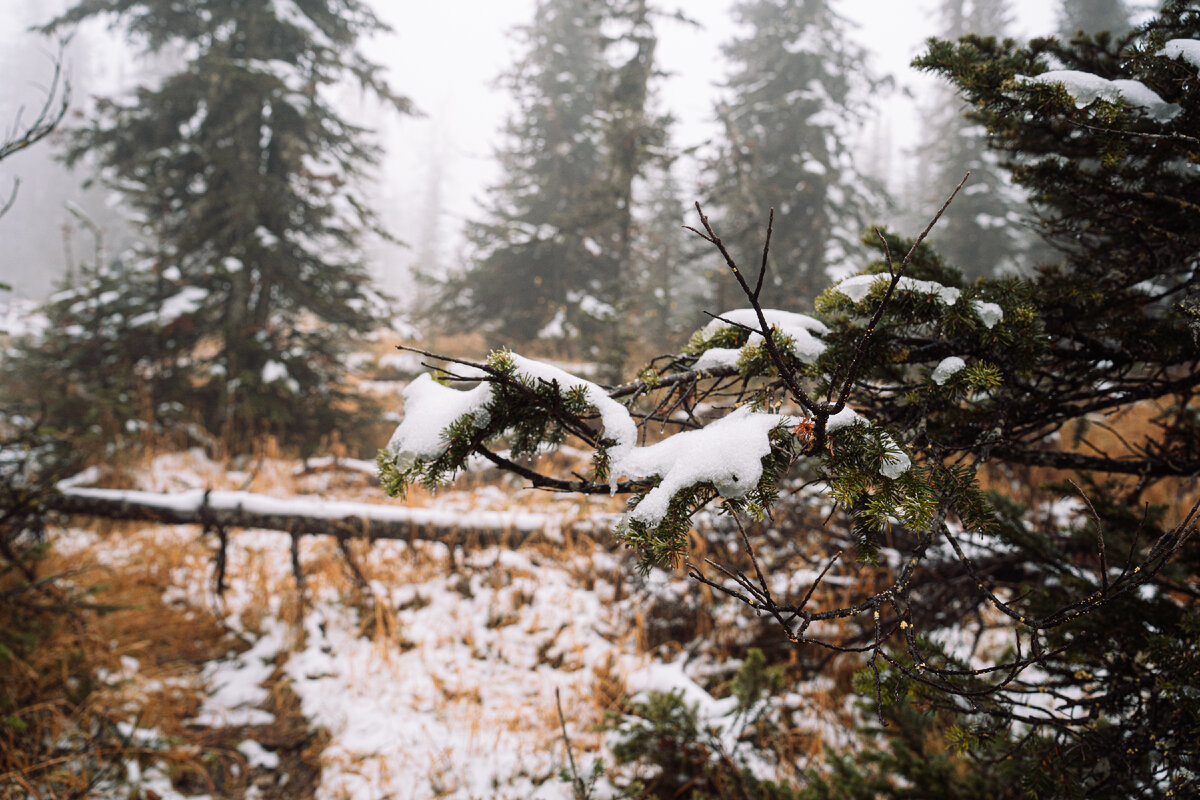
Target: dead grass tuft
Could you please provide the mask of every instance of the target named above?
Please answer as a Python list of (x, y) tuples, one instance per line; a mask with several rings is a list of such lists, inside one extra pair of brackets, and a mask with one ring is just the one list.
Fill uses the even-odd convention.
[[(124, 781), (126, 762), (165, 773), (180, 792), (239, 798), (253, 784), (268, 798), (310, 798), (319, 772), (319, 749), (281, 673), (272, 678), (270, 708), (277, 721), (268, 727), (215, 729), (191, 725), (202, 700), (202, 666), (247, 646), (231, 636), (212, 611), (176, 600), (175, 580), (184, 573), (204, 575), (209, 553), (198, 537), (180, 537), (167, 529), (107, 524), (93, 534), (72, 534), (72, 547), (51, 551), (41, 567), (45, 574), (66, 574), (93, 607), (23, 616), (5, 613), (5, 629), (25, 631), (29, 645), (0, 665), (0, 694), (7, 702), (0, 731), (0, 798), (87, 796), (95, 785)], [(248, 736), (280, 753), (280, 771), (251, 770), (236, 748)], [(286, 790), (273, 784), (283, 773), (290, 775)]]

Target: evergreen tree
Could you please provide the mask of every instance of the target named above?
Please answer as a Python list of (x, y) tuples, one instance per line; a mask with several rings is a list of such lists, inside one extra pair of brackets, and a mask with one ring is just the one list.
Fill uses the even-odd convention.
[(526, 54), (506, 79), (519, 107), (507, 125), (506, 142), (498, 154), (505, 177), (491, 190), (486, 220), (469, 225), (468, 237), (476, 250), (471, 268), (449, 287), (449, 296), (459, 304), (459, 319), (471, 325), (485, 325), (519, 342), (539, 338), (584, 344), (591, 354), (619, 364), (625, 348), (617, 333), (635, 273), (630, 263), (634, 241), (634, 185), (665, 145), (667, 118), (648, 109), (656, 41), (646, 0), (602, 4), (584, 0), (540, 0), (532, 24), (520, 31)]
[(1129, 13), (1123, 0), (1063, 0), (1059, 15), (1059, 36), (1067, 42), (1081, 32), (1090, 36), (1106, 31), (1116, 37), (1126, 34), (1131, 28)]
[(783, 309), (807, 306), (825, 284), (829, 267), (846, 267), (860, 251), (858, 238), (881, 203), (878, 193), (853, 165), (849, 146), (868, 91), (880, 87), (866, 72), (866, 52), (851, 41), (849, 24), (828, 0), (743, 0), (733, 7), (734, 20), (749, 30), (723, 47), (733, 69), (716, 112), (725, 136), (709, 168), (714, 219), (722, 219), (726, 241), (737, 256), (748, 262), (759, 252), (770, 207), (775, 209), (774, 262), (780, 266), (771, 277), (775, 300)]
[(644, 196), (635, 202), (634, 246), (629, 263), (637, 269), (635, 299), (631, 305), (631, 317), (645, 322), (637, 328), (644, 341), (661, 342), (676, 340), (686, 335), (705, 303), (704, 279), (696, 273), (698, 262), (689, 256), (689, 246), (683, 226), (687, 220), (687, 210), (680, 199), (681, 191), (670, 164), (650, 171), (642, 185)]
[[(355, 193), (355, 182), (378, 155), (363, 130), (342, 120), (326, 98), (332, 85), (352, 79), (402, 112), (410, 111), (408, 101), (394, 94), (356, 47), (359, 37), (385, 30), (385, 26), (358, 0), (305, 0), (298, 2), (215, 0), (184, 6), (164, 0), (83, 0), (44, 27), (49, 33), (93, 17), (113, 17), (148, 54), (183, 52), (187, 57), (156, 86), (141, 86), (133, 98), (102, 101), (90, 125), (75, 132), (67, 158), (71, 163), (91, 154), (99, 162), (103, 181), (121, 193), (146, 240), (130, 269), (150, 272), (129, 282), (155, 293), (143, 298), (192, 333), (185, 349), (190, 359), (189, 388), (179, 396), (154, 398), (157, 402), (184, 402), (231, 443), (244, 447), (253, 433), (285, 431), (293, 440), (313, 443), (341, 417), (343, 356), (354, 337), (374, 327), (379, 306), (361, 262), (358, 240), (374, 221)], [(187, 310), (176, 319), (170, 304), (175, 293), (168, 285), (188, 292)], [(160, 363), (172, 345), (161, 337), (147, 358)], [(90, 332), (84, 330), (76, 343), (81, 352), (92, 346)]]
[(156, 275), (152, 269), (125, 267), (119, 262), (105, 265), (83, 265), (71, 283), (49, 298), (40, 310), (47, 322), (43, 329), (18, 341), (12, 357), (3, 362), (7, 399), (19, 398), (27, 414), (43, 416), (49, 423), (72, 438), (76, 447), (86, 452), (137, 439), (144, 432), (160, 434), (186, 425), (192, 421), (183, 404), (194, 384), (192, 354), (204, 335), (192, 317), (206, 296), (204, 288), (180, 285), (178, 270)]
[[(928, 133), (917, 150), (920, 167), (918, 191), (912, 205), (921, 208), (935, 207), (943, 187), (955, 185), (969, 170), (972, 175), (964, 191), (939, 225), (933, 241), (939, 252), (971, 278), (995, 275), (1001, 268), (1018, 266), (1033, 244), (1032, 222), (1022, 192), (1013, 185), (995, 153), (987, 147), (986, 131), (949, 85), (942, 85), (933, 93), (924, 112)], [(941, 36), (952, 41), (972, 33), (984, 36), (1003, 37), (1013, 18), (1007, 0), (943, 0), (940, 9), (942, 21)]]
[[(436, 485), (477, 454), (541, 487), (573, 492), (626, 493), (632, 498), (615, 532), (651, 565), (685, 555), (691, 516), (718, 498), (742, 533), (743, 567), (691, 568), (693, 578), (752, 607), (804, 655), (817, 647), (864, 655), (856, 686), (886, 727), (887, 753), (872, 738), (809, 788), (811, 797), (1185, 797), (1200, 790), (1200, 592), (1200, 503), (1147, 505), (1150, 486), (1175, 499), (1200, 479), (1200, 244), (1199, 207), (1200, 8), (1188, 0), (1169, 0), (1160, 15), (1118, 45), (1102, 37), (1019, 43), (978, 36), (934, 42), (916, 65), (948, 77), (974, 108), (1015, 181), (1028, 190), (1060, 259), (1028, 276), (965, 282), (961, 272), (922, 242), (879, 232), (876, 260), (818, 297), (815, 317), (763, 308), (771, 286), (734, 256), (706, 217), (696, 229), (722, 255), (751, 308), (706, 325), (683, 350), (611, 390), (503, 350), (471, 368), (478, 385), (464, 392), (423, 378), (408, 388), (404, 420), (380, 460), (384, 488), (399, 493), (413, 480)], [(806, 527), (766, 515), (794, 479), (817, 488), (814, 506), (843, 508), (849, 525), (820, 532), (831, 553), (823, 576), (839, 562), (844, 542), (856, 548), (861, 566), (837, 568), (858, 581), (824, 608), (810, 585), (785, 596), (770, 563), (753, 555), (769, 537), (743, 517), (800, 537)], [(595, 450), (591, 475), (541, 473), (520, 459), (571, 436)], [(1046, 469), (1036, 480), (1057, 481), (1058, 499), (1040, 505), (1005, 492), (1031, 480), (1030, 467)], [(1114, 429), (1110, 420), (1141, 413), (1150, 426)], [(668, 709), (660, 717), (678, 739), (681, 717)], [(641, 434), (666, 431), (665, 439), (646, 445)]]

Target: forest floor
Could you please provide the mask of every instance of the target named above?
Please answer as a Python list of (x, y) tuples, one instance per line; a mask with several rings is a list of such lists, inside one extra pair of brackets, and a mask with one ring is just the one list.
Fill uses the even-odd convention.
[[(750, 571), (741, 538), (725, 516), (698, 514), (687, 564), (644, 572), (610, 532), (624, 500), (538, 492), (492, 469), (466, 475), (434, 494), (416, 488), (404, 499), (388, 498), (363, 461), (299, 460), (279, 456), (267, 443), (254, 458), (214, 461), (201, 452), (154, 445), (139, 459), (94, 471), (92, 485), (165, 493), (202, 489), (246, 491), (269, 497), (434, 508), (466, 528), (485, 511), (527, 511), (547, 520), (546, 535), (518, 546), (451, 546), (437, 541), (355, 540), (343, 549), (333, 536), (302, 536), (296, 572), (288, 533), (267, 530), (233, 529), (224, 552), (224, 592), (215, 591), (223, 553), (215, 535), (199, 526), (104, 522), (76, 516), (49, 530), (44, 574), (60, 575), (105, 612), (57, 628), (37, 651), (41, 661), (21, 665), (31, 697), (54, 707), (43, 738), (88, 737), (75, 753), (108, 748), (103, 759), (0, 759), (0, 798), (46, 796), (38, 787), (60, 786), (60, 796), (170, 800), (186, 798), (384, 800), (581, 797), (569, 771), (585, 777), (604, 764), (590, 798), (616, 797), (647, 769), (614, 754), (647, 692), (675, 692), (717, 736), (729, 761), (762, 777), (795, 779), (823, 762), (825, 748), (844, 749), (865, 718), (850, 685), (863, 660), (792, 648), (779, 630), (749, 608), (688, 577), (689, 565), (717, 578), (707, 559)], [(852, 552), (853, 537), (818, 492), (791, 489), (773, 520), (753, 524), (750, 534), (775, 596), (801, 598), (834, 551)], [(756, 736), (752, 721), (732, 711), (735, 674), (753, 647), (787, 671), (783, 689), (769, 703), (770, 737)], [(422, 367), (412, 354), (374, 353), (357, 388), (399, 411), (402, 388)], [(883, 585), (889, 566), (871, 567), (848, 556), (824, 577), (813, 605), (845, 606), (858, 588)], [(1030, 470), (994, 481), (1049, 517), (1079, 510), (1079, 500), (1041, 494), (1052, 473)], [(552, 457), (559, 471), (587, 470), (586, 456), (567, 448)], [(1121, 430), (1150, 428), (1154, 409), (1138, 409)], [(861, 632), (839, 622), (824, 632), (830, 641)]]
[[(778, 633), (757, 624), (749, 611), (688, 579), (684, 570), (639, 572), (634, 556), (616, 545), (602, 524), (593, 536), (569, 533), (577, 520), (611, 519), (621, 504), (609, 498), (585, 499), (528, 490), (498, 473), (470, 477), (435, 496), (416, 490), (405, 501), (391, 500), (361, 470), (309, 469), (295, 460), (265, 457), (234, 470), (193, 451), (157, 454), (107, 474), (100, 484), (164, 493), (195, 489), (240, 489), (273, 496), (432, 506), (470, 518), (475, 511), (518, 508), (546, 515), (566, 534), (518, 547), (449, 547), (437, 542), (351, 542), (348, 556), (333, 537), (303, 537), (300, 550), (303, 593), (293, 573), (288, 534), (261, 530), (234, 530), (226, 554), (226, 590), (214, 592), (217, 542), (198, 527), (79, 520), (52, 532), (51, 570), (71, 573), (95, 601), (114, 608), (89, 629), (98, 685), (89, 703), (120, 728), (126, 748), (121, 769), (94, 778), (90, 797), (155, 798), (572, 798), (574, 787), (563, 776), (572, 755), (578, 772), (586, 776), (599, 758), (608, 765), (594, 796), (613, 796), (638, 770), (614, 764), (609, 751), (617, 725), (641, 691), (677, 691), (707, 725), (729, 725), (731, 679), (750, 645), (774, 646), (773, 661), (793, 659)], [(846, 727), (857, 714), (847, 696), (853, 664), (824, 675), (805, 675), (774, 701), (782, 726), (776, 762), (751, 765), (765, 775), (796, 775), (828, 746), (844, 745)], [(734, 538), (713, 533), (694, 538), (694, 559), (738, 549)]]

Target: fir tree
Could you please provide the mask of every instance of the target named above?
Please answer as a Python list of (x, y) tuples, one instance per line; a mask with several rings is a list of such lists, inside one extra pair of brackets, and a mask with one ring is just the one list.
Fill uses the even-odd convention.
[[(1200, 313), (1197, 163), (1200, 159), (1200, 11), (1193, 2), (1170, 0), (1160, 15), (1118, 44), (1105, 37), (1013, 42), (971, 35), (955, 43), (934, 40), (917, 65), (949, 78), (975, 110), (1016, 183), (1027, 188), (1060, 259), (1028, 276), (964, 281), (962, 272), (924, 243), (930, 228), (911, 241), (880, 230), (875, 237), (877, 259), (817, 298), (814, 317), (763, 308), (774, 263), (740, 262), (703, 214), (695, 230), (719, 252), (750, 308), (727, 313), (697, 332), (682, 350), (611, 390), (503, 350), (461, 376), (479, 383), (467, 393), (423, 379), (408, 389), (406, 417), (380, 461), (385, 489), (398, 493), (415, 480), (436, 486), (475, 454), (546, 489), (631, 496), (616, 534), (640, 552), (647, 567), (685, 556), (691, 517), (718, 498), (741, 533), (747, 567), (691, 568), (692, 578), (744, 603), (803, 654), (818, 647), (864, 654), (856, 684), (890, 737), (888, 753), (839, 760), (826, 783), (812, 782), (813, 797), (1183, 797), (1200, 789), (1200, 594), (1200, 504), (1153, 506), (1144, 502), (1152, 485), (1174, 498), (1200, 478)], [(821, 576), (837, 565), (843, 543), (853, 544), (862, 567), (840, 568), (861, 579), (844, 602), (818, 609), (812, 588), (782, 597), (770, 563), (755, 557), (758, 528), (741, 521), (766, 516), (800, 480), (818, 488), (814, 505), (844, 508), (849, 525), (820, 532), (832, 551)], [(595, 451), (591, 475), (541, 473), (525, 458), (572, 436)], [(1034, 466), (1071, 502), (1040, 505), (1005, 492), (1030, 480)], [(1152, 430), (1114, 429), (1109, 420), (1147, 414)], [(796, 537), (807, 529), (779, 515), (765, 524)], [(980, 651), (964, 644), (984, 635), (1002, 638)], [(680, 716), (660, 714), (677, 738)], [(648, 431), (667, 438), (644, 445)]]
[(696, 274), (698, 262), (689, 256), (689, 246), (683, 226), (687, 218), (686, 209), (680, 198), (680, 189), (670, 164), (650, 171), (642, 185), (643, 196), (635, 202), (634, 246), (630, 264), (637, 269), (634, 298), (631, 303), (631, 317), (646, 322), (637, 328), (642, 338), (654, 341), (670, 341), (686, 334), (707, 300), (703, 276)]
[(1115, 37), (1119, 37), (1130, 31), (1131, 25), (1128, 10), (1123, 0), (1063, 0), (1059, 15), (1059, 37), (1068, 42), (1080, 32), (1093, 37), (1102, 32), (1108, 32)]
[(850, 26), (828, 0), (744, 0), (734, 6), (734, 20), (749, 30), (723, 47), (733, 67), (716, 110), (724, 135), (710, 166), (707, 193), (713, 199), (714, 219), (721, 218), (730, 250), (748, 262), (761, 246), (762, 229), (770, 208), (775, 208), (774, 261), (780, 266), (771, 277), (777, 305), (784, 308), (803, 308), (826, 284), (828, 268), (847, 266), (860, 251), (858, 238), (881, 203), (877, 193), (853, 165), (849, 145), (856, 122), (860, 122), (867, 92), (880, 86), (866, 71), (866, 53), (850, 39)]
[(506, 142), (498, 154), (505, 176), (491, 191), (486, 220), (468, 226), (468, 236), (475, 248), (474, 264), (448, 292), (461, 307), (460, 318), (470, 324), (483, 324), (519, 342), (538, 338), (583, 344), (590, 353), (619, 364), (625, 344), (614, 338), (636, 273), (630, 264), (635, 235), (633, 212), (635, 182), (662, 153), (667, 119), (648, 109), (656, 41), (646, 0), (601, 4), (584, 0), (541, 0), (532, 24), (520, 31), (526, 54), (506, 79), (519, 107), (507, 125)]
[[(933, 241), (939, 253), (958, 266), (968, 278), (996, 275), (1000, 269), (1021, 266), (1033, 243), (1032, 222), (1021, 191), (1013, 185), (995, 153), (988, 148), (985, 129), (948, 84), (937, 88), (924, 111), (928, 133), (916, 152), (921, 165), (919, 189), (912, 204), (921, 209), (935, 206), (944, 187), (955, 185), (968, 170), (972, 176), (960, 197), (940, 223)], [(1012, 19), (1007, 0), (944, 0), (940, 8), (942, 23), (941, 36), (952, 41), (972, 33), (984, 36), (1003, 37)]]
[[(183, 52), (187, 58), (154, 86), (142, 86), (132, 98), (101, 101), (92, 124), (75, 132), (67, 159), (74, 162), (90, 154), (99, 162), (103, 181), (121, 193), (146, 242), (128, 268), (153, 273), (130, 281), (155, 293), (138, 301), (153, 301), (170, 318), (171, 285), (189, 292), (188, 308), (178, 321), (192, 330), (191, 362), (188, 391), (169, 399), (189, 405), (212, 430), (223, 431), (227, 442), (245, 445), (253, 433), (285, 431), (297, 441), (313, 443), (341, 417), (343, 356), (352, 339), (375, 326), (379, 306), (361, 262), (359, 239), (374, 223), (355, 193), (354, 184), (378, 154), (361, 129), (344, 121), (329, 103), (329, 88), (352, 79), (401, 111), (410, 111), (408, 101), (392, 92), (372, 64), (355, 50), (358, 39), (386, 27), (357, 0), (309, 0), (294, 2), (216, 0), (186, 7), (163, 0), (83, 0), (44, 28), (52, 32), (93, 17), (111, 17), (149, 54)], [(149, 351), (152, 363), (164, 357), (161, 347)], [(77, 343), (82, 351), (90, 346), (86, 330)]]
[(157, 434), (180, 429), (193, 421), (183, 403), (193, 385), (193, 352), (205, 335), (192, 318), (206, 296), (202, 288), (180, 285), (178, 271), (156, 275), (152, 269), (126, 267), (120, 263), (82, 266), (70, 285), (50, 297), (40, 310), (47, 322), (44, 329), (18, 341), (13, 357), (4, 362), (7, 398), (20, 398), (31, 414), (42, 414), (51, 425), (70, 436), (81, 451), (103, 450), (107, 446), (139, 440), (143, 433)]

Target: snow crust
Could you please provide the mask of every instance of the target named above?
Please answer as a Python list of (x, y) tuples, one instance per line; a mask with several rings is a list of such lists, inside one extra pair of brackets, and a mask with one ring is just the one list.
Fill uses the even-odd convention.
[(710, 370), (715, 368), (726, 367), (737, 368), (744, 348), (710, 348), (702, 353), (693, 364), (692, 369), (698, 371)]
[[(467, 414), (483, 412), (492, 395), (492, 386), (487, 382), (469, 390), (457, 390), (439, 383), (428, 373), (423, 373), (404, 390), (405, 408), (404, 418), (393, 434), (387, 446), (387, 451), (400, 459), (403, 465), (410, 464), (419, 458), (436, 459), (449, 446), (442, 432), (457, 419)], [(486, 424), (486, 418), (477, 418), (477, 423)]]
[(845, 406), (840, 412), (832, 415), (827, 419), (826, 428), (827, 432), (832, 432), (844, 427), (857, 424), (861, 424), (865, 425), (869, 424), (866, 420), (849, 406)]
[(1158, 54), (1170, 58), (1182, 58), (1196, 68), (1200, 75), (1200, 40), (1186, 39), (1174, 39), (1167, 42)]
[[(871, 291), (880, 286), (885, 287), (891, 281), (887, 274), (855, 275), (843, 280), (833, 287), (834, 291), (841, 293), (855, 303), (861, 302)], [(943, 285), (934, 281), (921, 280), (903, 276), (897, 284), (897, 291), (905, 291), (933, 295), (946, 306), (953, 306), (961, 295), (961, 290)]]
[(1003, 311), (1001, 307), (995, 303), (977, 300), (972, 300), (971, 306), (986, 328), (990, 329), (1003, 319)]
[(1116, 103), (1123, 102), (1131, 106), (1143, 108), (1150, 117), (1160, 122), (1168, 122), (1181, 112), (1181, 107), (1176, 104), (1166, 102), (1156, 93), (1138, 81), (1126, 79), (1109, 80), (1091, 73), (1075, 70), (1052, 70), (1031, 78), (1026, 76), (1017, 76), (1018, 80), (1030, 83), (1045, 84), (1059, 84), (1074, 98), (1076, 107), (1083, 108), (1100, 99)]
[[(813, 335), (826, 335), (830, 329), (821, 321), (807, 315), (775, 309), (763, 309), (763, 315), (768, 325), (774, 327), (792, 340), (792, 353), (804, 363), (813, 363), (825, 350), (827, 346)], [(701, 331), (706, 340), (732, 324), (744, 326), (756, 331), (760, 328), (757, 313), (751, 307), (725, 312), (709, 322)], [(716, 366), (735, 366), (743, 350), (758, 346), (765, 340), (761, 333), (756, 332), (751, 334), (745, 346), (740, 349), (717, 348), (718, 353), (706, 359), (708, 352), (702, 354), (694, 369), (707, 369)]]
[(911, 459), (900, 447), (890, 435), (885, 434), (882, 438), (887, 448), (881, 460), (880, 474), (892, 480), (897, 479), (911, 467)]
[(574, 375), (558, 367), (512, 353), (511, 355), (518, 376), (528, 381), (558, 382), (561, 390), (582, 389), (588, 402), (597, 410), (603, 423), (605, 436), (614, 439), (617, 443), (613, 448), (612, 456), (615, 460), (635, 446), (637, 439), (637, 428), (627, 409), (609, 396), (599, 385)]
[(944, 359), (936, 366), (931, 375), (931, 380), (938, 385), (943, 385), (955, 374), (966, 367), (966, 362), (960, 357), (956, 356), (952, 356)]
[(769, 431), (793, 419), (779, 415), (752, 412), (748, 407), (743, 407), (701, 429), (682, 432), (657, 443), (633, 450), (619, 467), (631, 477), (661, 476), (660, 484), (649, 492), (629, 515), (629, 519), (653, 526), (665, 518), (671, 498), (679, 491), (702, 482), (711, 482), (725, 498), (740, 498), (755, 487), (762, 476), (761, 459), (771, 453)]

